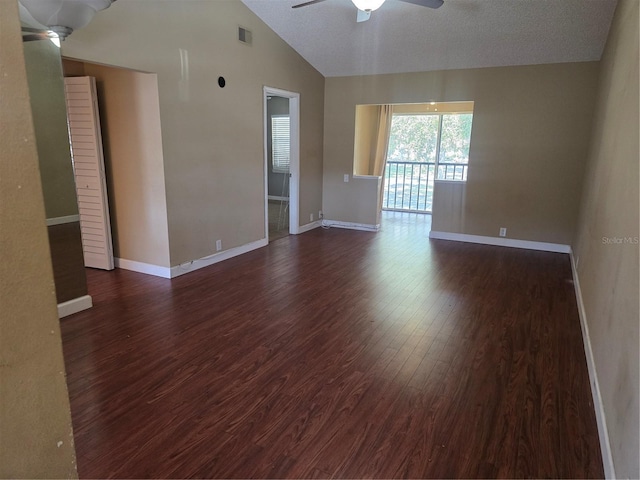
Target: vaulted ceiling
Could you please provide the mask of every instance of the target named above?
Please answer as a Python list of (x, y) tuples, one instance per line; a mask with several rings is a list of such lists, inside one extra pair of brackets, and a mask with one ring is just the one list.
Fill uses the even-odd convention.
[(305, 0), (241, 0), (261, 19), (321, 73), (327, 77), (534, 64), (591, 61), (600, 60), (617, 1), (613, 0), (444, 0), (444, 5), (438, 9), (426, 8), (396, 0), (388, 0), (377, 10), (373, 12), (369, 21), (356, 23), (357, 10), (351, 0), (328, 0), (301, 8), (290, 8)]

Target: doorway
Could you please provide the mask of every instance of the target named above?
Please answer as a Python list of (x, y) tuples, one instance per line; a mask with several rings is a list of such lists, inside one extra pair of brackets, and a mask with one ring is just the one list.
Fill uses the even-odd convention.
[(113, 247), (116, 267), (161, 276), (167, 275), (170, 262), (167, 212), (158, 81), (157, 74), (93, 63), (82, 60), (63, 59), (65, 78), (93, 76), (97, 83), (98, 103), (101, 109), (100, 121), (104, 143), (104, 152), (110, 221), (113, 233)]
[(299, 94), (269, 87), (264, 87), (264, 140), (265, 162), (265, 235), (268, 241), (272, 241), (288, 235), (298, 233), (299, 228), (298, 207), (299, 141)]

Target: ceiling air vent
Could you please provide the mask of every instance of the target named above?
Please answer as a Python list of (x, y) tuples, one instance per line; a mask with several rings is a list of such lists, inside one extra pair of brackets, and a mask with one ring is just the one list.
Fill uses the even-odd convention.
[(242, 43), (246, 44), (247, 45), (251, 45), (252, 43), (252, 32), (249, 30), (243, 27), (239, 27), (238, 30), (238, 40)]

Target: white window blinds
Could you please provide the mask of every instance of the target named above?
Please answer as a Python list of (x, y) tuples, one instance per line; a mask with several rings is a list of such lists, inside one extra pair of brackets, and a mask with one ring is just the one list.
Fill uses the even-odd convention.
[(273, 170), (274, 172), (283, 173), (288, 173), (290, 166), (290, 116), (272, 116), (272, 148)]

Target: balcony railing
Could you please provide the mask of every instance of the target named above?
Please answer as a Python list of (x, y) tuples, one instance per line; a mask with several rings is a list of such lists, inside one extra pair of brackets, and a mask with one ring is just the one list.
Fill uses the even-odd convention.
[(413, 212), (430, 213), (432, 208), (434, 180), (466, 181), (467, 173), (467, 164), (438, 162), (436, 175), (436, 162), (409, 162), (387, 161), (384, 180), (384, 192), (382, 208), (386, 210), (396, 210)]

